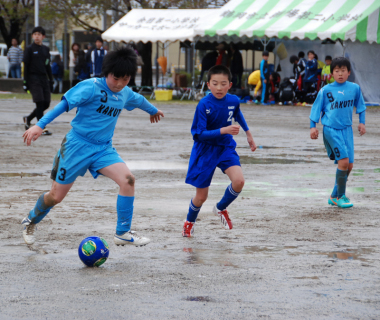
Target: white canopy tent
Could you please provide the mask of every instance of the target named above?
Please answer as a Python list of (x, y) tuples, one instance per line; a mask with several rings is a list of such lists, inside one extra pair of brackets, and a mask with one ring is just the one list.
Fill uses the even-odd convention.
[(193, 41), (194, 33), (194, 29), (197, 28), (200, 21), (205, 19), (219, 9), (133, 9), (116, 23), (102, 34), (102, 38), (107, 41), (125, 42), (127, 43), (132, 42), (162, 42), (162, 43), (188, 40)]

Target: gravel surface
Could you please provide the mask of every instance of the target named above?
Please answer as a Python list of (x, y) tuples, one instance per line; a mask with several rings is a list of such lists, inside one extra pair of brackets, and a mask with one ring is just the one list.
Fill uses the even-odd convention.
[[(309, 139), (309, 107), (243, 105), (242, 109), (259, 149), (251, 153), (243, 132), (236, 137), (246, 182), (245, 187), (239, 198), (228, 208), (235, 228), (226, 232), (211, 211), (229, 183), (228, 178), (217, 169), (207, 201), (201, 209), (193, 238), (182, 238), (181, 233), (189, 202), (195, 190), (184, 183), (192, 142), (190, 129), (196, 103), (156, 103), (166, 113), (162, 123), (151, 125), (147, 114), (139, 110), (121, 113), (112, 143), (136, 177), (136, 196), (133, 229), (153, 240), (145, 247), (116, 247), (112, 241), (117, 218), (115, 209), (118, 187), (114, 182), (104, 177), (94, 180), (89, 173), (77, 180), (65, 200), (54, 208), (38, 226), (37, 242), (29, 247), (23, 242), (21, 222), (42, 192), (49, 190), (52, 161), (75, 113), (64, 114), (47, 127), (54, 135), (40, 138), (29, 148), (24, 145), (21, 137), (23, 133), (22, 116), (29, 113), (34, 106), (30, 100), (0, 100), (0, 222), (0, 319), (380, 319), (379, 209), (380, 205), (380, 109), (374, 108), (367, 111), (367, 134), (360, 138), (357, 132), (358, 116), (354, 115), (355, 143), (355, 165), (348, 182), (348, 196), (356, 206), (345, 210), (328, 206), (327, 201), (335, 179), (336, 166), (326, 156), (321, 135), (317, 141)], [(78, 258), (77, 249), (82, 239), (93, 235), (104, 237), (110, 245), (110, 257), (100, 268), (86, 268)]]

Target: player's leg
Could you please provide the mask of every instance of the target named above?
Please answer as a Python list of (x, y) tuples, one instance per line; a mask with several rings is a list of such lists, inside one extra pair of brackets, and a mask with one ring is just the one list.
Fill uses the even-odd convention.
[(196, 194), (194, 198), (190, 201), (188, 215), (187, 213), (187, 218), (184, 224), (182, 233), (183, 237), (191, 237), (194, 231), (194, 225), (200, 210), (203, 204), (207, 199), (208, 195), (209, 187), (205, 187), (207, 188), (196, 188)]
[(240, 166), (235, 165), (225, 170), (225, 172), (231, 180), (231, 184), (226, 188), (225, 193), (222, 199), (218, 202), (216, 206), (219, 211), (227, 210), (225, 209), (238, 197), (244, 186), (245, 181), (244, 178), (242, 170)]
[(264, 79), (262, 79), (262, 87), (261, 100), (261, 104), (265, 104), (265, 100), (267, 85), (264, 81)]
[(127, 166), (123, 161), (118, 163), (114, 163), (97, 171), (101, 174), (115, 181), (120, 186), (117, 202), (117, 213), (118, 217), (117, 222), (116, 232), (114, 239), (115, 244), (119, 245), (132, 244), (136, 246), (141, 246), (149, 243), (150, 239), (144, 237), (140, 237), (130, 230), (133, 216), (133, 209), (135, 185), (135, 178)]
[(23, 236), (25, 241), (28, 245), (32, 245), (35, 241), (35, 234), (36, 226), (50, 211), (54, 206), (62, 201), (69, 191), (72, 186), (74, 182), (67, 184), (60, 184), (55, 181), (54, 180), (52, 186), (49, 192), (42, 194), (38, 199), (33, 209), (29, 213), (27, 217), (23, 219), (21, 223), (24, 225)]

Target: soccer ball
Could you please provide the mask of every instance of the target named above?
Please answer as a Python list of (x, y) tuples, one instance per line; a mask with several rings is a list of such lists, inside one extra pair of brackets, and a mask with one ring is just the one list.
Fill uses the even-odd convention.
[(84, 264), (90, 267), (98, 267), (104, 263), (107, 259), (109, 255), (109, 247), (107, 243), (104, 239), (99, 237), (94, 236), (92, 237), (88, 237), (83, 240), (80, 244), (78, 250), (79, 257)]

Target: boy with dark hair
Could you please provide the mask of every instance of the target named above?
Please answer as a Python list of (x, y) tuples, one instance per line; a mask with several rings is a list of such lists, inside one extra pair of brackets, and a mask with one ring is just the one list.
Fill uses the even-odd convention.
[(262, 86), (263, 86), (262, 91), (261, 104), (266, 105), (266, 99), (267, 87), (267, 83), (269, 76), (268, 65), (267, 61), (269, 57), (269, 52), (267, 51), (263, 51), (262, 55), (263, 59), (260, 64), (260, 75)]
[(95, 43), (95, 48), (92, 50), (91, 55), (91, 64), (92, 70), (91, 77), (100, 77), (101, 75), (102, 70), (102, 66), (104, 58), (108, 51), (103, 48), (103, 39), (100, 37), (98, 37)]
[(354, 157), (354, 146), (352, 124), (352, 115), (354, 107), (356, 107), (356, 114), (359, 114), (359, 123), (358, 130), (360, 135), (366, 134), (365, 123), (365, 112), (366, 108), (362, 94), (359, 85), (347, 81), (350, 74), (351, 66), (349, 60), (343, 57), (332, 59), (331, 69), (336, 82), (325, 86), (320, 90), (311, 110), (310, 117), (310, 135), (311, 139), (317, 139), (319, 133), (316, 126), (320, 118), (323, 126), (323, 139), (329, 158), (337, 163), (336, 179), (333, 191), (328, 201), (329, 205), (337, 206), (341, 208), (348, 208), (354, 206), (346, 196), (346, 184), (348, 176), (353, 167)]
[[(290, 63), (293, 64), (293, 71), (296, 81), (298, 81), (300, 77), (303, 77), (305, 73), (306, 64), (305, 64), (304, 60), (299, 59), (299, 57), (292, 55), (290, 58)], [(301, 80), (302, 82), (302, 79)]]
[(303, 80), (303, 86), (305, 98), (305, 102), (309, 103), (313, 103), (316, 97), (317, 92), (318, 70), (318, 62), (315, 57), (316, 56), (314, 51), (310, 50), (309, 52), (308, 50), (308, 60), (306, 63), (306, 67), (305, 74)]
[(149, 113), (151, 123), (158, 122), (163, 115), (162, 111), (158, 110), (143, 97), (127, 87), (129, 79), (137, 72), (136, 55), (133, 49), (126, 47), (110, 53), (105, 57), (102, 70), (105, 77), (85, 80), (79, 83), (65, 94), (60, 103), (34, 126), (24, 133), (23, 137), (28, 146), (40, 136), (45, 125), (66, 111), (77, 108), (76, 114), (71, 123), (72, 128), (63, 140), (61, 147), (54, 160), (51, 176), (53, 183), (50, 191), (40, 196), (35, 206), (22, 221), (24, 227), (23, 236), (26, 243), (31, 246), (35, 241), (35, 227), (48, 213), (54, 206), (62, 201), (69, 191), (78, 176), (83, 176), (88, 169), (95, 179), (100, 175), (108, 177), (116, 182), (120, 188), (117, 200), (117, 214), (118, 218), (114, 242), (118, 245), (133, 244), (137, 246), (145, 245), (151, 241), (147, 238), (141, 237), (130, 231), (133, 213), (134, 191), (135, 178), (125, 163), (112, 146), (112, 139), (117, 120), (123, 108), (130, 111), (136, 108), (141, 109)]
[(332, 77), (330, 66), (332, 61), (332, 57), (328, 55), (325, 58), (325, 65), (322, 69), (321, 75), (323, 80), (324, 84), (329, 84), (334, 82), (335, 81), (333, 75)]
[[(44, 111), (49, 108), (51, 99), (51, 90), (52, 92), (54, 82), (50, 64), (50, 49), (41, 43), (45, 37), (45, 30), (39, 26), (33, 29), (32, 32), (33, 43), (25, 49), (23, 63), (24, 61), (24, 82), (23, 87), (25, 91), (29, 90), (32, 95), (33, 101), (36, 105), (36, 107), (30, 115), (22, 117), (25, 125), (25, 130), (29, 129), (31, 122), (35, 117), (39, 120), (43, 117)], [(52, 135), (49, 131), (45, 129), (42, 133), (44, 135)]]
[[(216, 167), (220, 168), (230, 178), (231, 183), (227, 188), (223, 197), (214, 207), (212, 212), (220, 218), (225, 229), (232, 229), (232, 224), (227, 209), (228, 205), (234, 201), (242, 190), (244, 185), (244, 179), (240, 164), (239, 157), (235, 150), (236, 144), (232, 136), (238, 134), (241, 126), (245, 132), (252, 152), (256, 150), (256, 146), (240, 108), (238, 96), (228, 94), (228, 90), (232, 87), (231, 74), (227, 67), (220, 65), (211, 68), (208, 73), (208, 88), (212, 92), (200, 101), (196, 109), (191, 130), (194, 142), (190, 158), (186, 182), (196, 187), (196, 196), (190, 201), (189, 209), (182, 233), (183, 237), (191, 237), (194, 231), (194, 224), (202, 205), (207, 199), (210, 184)], [(231, 124), (233, 117), (240, 125)]]

